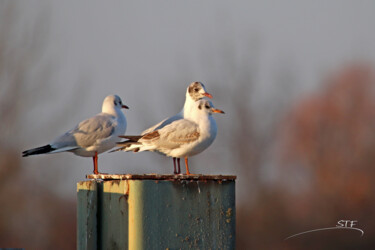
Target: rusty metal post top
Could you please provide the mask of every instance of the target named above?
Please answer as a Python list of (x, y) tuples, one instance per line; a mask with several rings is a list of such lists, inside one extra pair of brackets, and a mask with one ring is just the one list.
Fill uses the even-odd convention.
[(203, 181), (212, 180), (219, 181), (232, 181), (236, 180), (237, 176), (233, 175), (203, 175), (199, 174), (187, 175), (180, 174), (176, 175), (172, 174), (157, 174), (151, 173), (153, 174), (91, 174), (86, 176), (87, 179), (91, 179), (112, 180), (172, 180), (170, 181), (176, 180), (180, 180)]

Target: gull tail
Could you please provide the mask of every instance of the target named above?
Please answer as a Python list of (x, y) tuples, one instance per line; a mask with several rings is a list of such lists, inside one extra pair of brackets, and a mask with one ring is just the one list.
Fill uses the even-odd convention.
[(117, 142), (118, 148), (115, 149), (111, 151), (108, 152), (110, 153), (120, 151), (129, 151), (138, 152), (140, 148), (141, 143), (138, 142), (139, 139), (143, 137), (141, 136), (118, 136), (122, 138), (128, 139), (128, 140), (120, 142)]
[(45, 146), (35, 148), (27, 150), (22, 152), (22, 157), (26, 157), (30, 155), (36, 155), (41, 154), (50, 153), (56, 149), (51, 147), (53, 146), (49, 145), (45, 145)]
[[(127, 139), (129, 140), (124, 142), (139, 142), (137, 141), (143, 137), (141, 136), (132, 136), (124, 135), (122, 136), (120, 136), (118, 137)], [(116, 144), (119, 144), (124, 143), (122, 142), (118, 143)]]

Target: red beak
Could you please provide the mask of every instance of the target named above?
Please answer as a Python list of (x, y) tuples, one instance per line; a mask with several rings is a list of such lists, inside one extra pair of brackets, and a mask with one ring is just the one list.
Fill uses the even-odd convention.
[(211, 99), (213, 98), (212, 95), (206, 92), (207, 93), (202, 94), (205, 96)]
[(123, 105), (120, 107), (127, 109), (129, 109), (129, 107), (125, 105)]
[(213, 113), (216, 113), (225, 114), (224, 111), (220, 110), (222, 109), (217, 109), (213, 108), (211, 109)]
[(213, 109), (211, 109), (213, 113), (218, 113), (225, 114), (225, 112), (219, 109), (211, 108)]

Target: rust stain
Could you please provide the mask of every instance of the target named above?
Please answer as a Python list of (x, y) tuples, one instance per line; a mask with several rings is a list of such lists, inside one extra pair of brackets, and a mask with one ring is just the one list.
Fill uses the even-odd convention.
[(126, 181), (126, 187), (127, 185), (126, 191), (124, 196), (126, 200), (127, 202), (128, 200), (130, 190), (130, 186), (127, 180)]
[(124, 180), (125, 182), (126, 189), (125, 194), (120, 196), (119, 199), (119, 203), (121, 199), (121, 198), (125, 198), (126, 201), (128, 201), (129, 196), (129, 192), (130, 186), (128, 182), (128, 180)]
[(120, 181), (122, 181), (118, 179), (114, 179), (113, 181), (112, 179), (112, 185), (117, 184), (119, 186), (120, 185)]
[(95, 175), (95, 174), (88, 175), (85, 177), (89, 179), (112, 180), (158, 180), (179, 181), (183, 180), (188, 181), (208, 181), (210, 180), (222, 182), (231, 181), (235, 181), (237, 178), (237, 176), (231, 175), (204, 175), (198, 174), (188, 175), (160, 174), (156, 174), (151, 174), (136, 175), (128, 174), (99, 174)]
[(225, 214), (226, 214), (227, 219), (226, 220), (227, 223), (230, 223), (231, 222), (232, 212), (232, 208), (228, 208)]
[(89, 190), (93, 191), (96, 190), (96, 184), (102, 181), (93, 180), (91, 181), (82, 181), (78, 183), (77, 188), (77, 192), (81, 190)]
[(232, 208), (228, 208), (226, 212), (226, 216), (229, 217), (233, 216), (232, 215)]
[(125, 195), (121, 195), (118, 200), (119, 200), (119, 203), (123, 197), (124, 198), (125, 198), (126, 201), (128, 201), (128, 194), (123, 194)]

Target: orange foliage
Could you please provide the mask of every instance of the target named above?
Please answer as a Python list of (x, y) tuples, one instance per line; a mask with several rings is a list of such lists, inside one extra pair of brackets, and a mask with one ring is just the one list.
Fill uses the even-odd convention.
[(282, 126), (283, 158), (284, 162), (301, 161), (313, 168), (320, 177), (316, 180), (322, 185), (328, 181), (330, 186), (335, 182), (337, 175), (342, 175), (342, 171), (359, 171), (368, 170), (375, 161), (375, 116), (375, 73), (370, 69), (363, 66), (353, 66), (343, 70), (328, 80), (327, 87), (319, 93), (300, 102), (289, 115)]
[[(295, 201), (301, 199), (303, 206), (289, 206), (290, 214), (298, 214), (306, 216), (306, 220), (315, 216), (319, 223), (329, 223), (342, 217), (358, 219), (362, 219), (362, 223), (366, 223), (368, 233), (375, 230), (375, 224), (373, 215), (367, 212), (375, 208), (374, 192), (375, 188), (375, 130), (375, 71), (369, 67), (364, 65), (352, 65), (338, 72), (328, 79), (323, 90), (298, 102), (281, 125), (280, 134), (282, 163), (287, 171), (283, 178), (288, 178), (288, 174), (304, 168), (308, 174), (309, 188), (295, 197)], [(305, 211), (297, 211), (301, 208)]]

